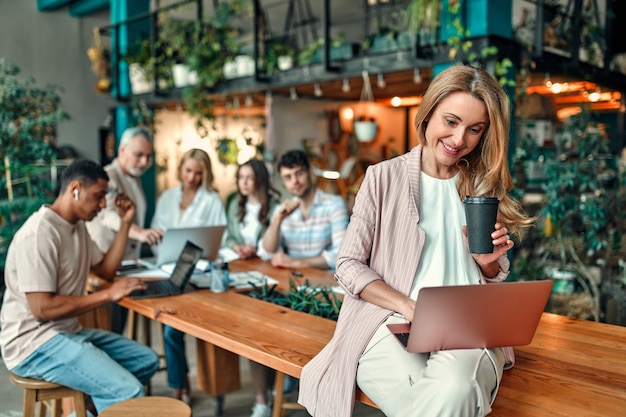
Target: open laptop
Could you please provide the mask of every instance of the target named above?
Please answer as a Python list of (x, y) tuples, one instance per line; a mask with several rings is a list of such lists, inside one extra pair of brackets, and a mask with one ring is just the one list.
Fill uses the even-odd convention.
[(150, 267), (160, 267), (167, 263), (174, 262), (187, 241), (191, 242), (203, 249), (201, 258), (211, 261), (216, 260), (222, 241), (222, 237), (226, 228), (225, 224), (218, 226), (206, 226), (179, 228), (171, 228), (166, 230), (159, 245), (154, 248), (157, 255), (156, 257), (138, 259), (139, 263), (144, 264)]
[(550, 295), (554, 282), (550, 280), (541, 280), (475, 285), (428, 287), (420, 289), (412, 323), (406, 324), (388, 324), (389, 329), (406, 348), (410, 352), (432, 352), (441, 350), (521, 346), (530, 344)]
[(142, 290), (135, 290), (129, 296), (134, 299), (157, 297), (182, 294), (193, 273), (196, 264), (200, 258), (203, 252), (202, 248), (187, 240), (179, 256), (174, 269), (169, 279), (149, 280), (145, 280), (146, 288)]

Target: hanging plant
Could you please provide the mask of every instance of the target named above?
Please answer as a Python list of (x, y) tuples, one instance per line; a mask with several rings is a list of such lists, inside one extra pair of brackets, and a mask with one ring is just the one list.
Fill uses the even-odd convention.
[(378, 132), (378, 125), (374, 118), (367, 114), (367, 109), (374, 101), (371, 84), (368, 72), (364, 70), (362, 73), (363, 81), (363, 86), (357, 112), (355, 115), (354, 130), (355, 135), (360, 142), (370, 142), (374, 140)]
[(228, 138), (222, 138), (218, 139), (216, 148), (218, 159), (223, 165), (237, 164), (238, 160), (239, 152), (239, 147), (237, 143), (234, 139)]

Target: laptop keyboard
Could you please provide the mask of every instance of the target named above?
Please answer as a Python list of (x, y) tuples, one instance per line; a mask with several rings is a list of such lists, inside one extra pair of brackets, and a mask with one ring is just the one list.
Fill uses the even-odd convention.
[(408, 332), (405, 332), (401, 333), (395, 333), (395, 335), (400, 342), (406, 347), (408, 344), (409, 334)]
[(171, 293), (172, 285), (168, 280), (158, 280), (154, 281), (147, 281), (143, 282), (148, 286), (143, 290), (133, 291), (132, 295), (152, 295), (169, 294)]

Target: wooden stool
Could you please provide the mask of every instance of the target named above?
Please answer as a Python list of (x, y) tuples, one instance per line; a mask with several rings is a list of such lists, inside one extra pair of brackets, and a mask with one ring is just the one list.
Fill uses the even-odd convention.
[(182, 401), (167, 397), (162, 397), (150, 396), (148, 397), (135, 398), (117, 403), (107, 408), (100, 413), (99, 417), (191, 417), (191, 408)]
[(52, 417), (61, 417), (61, 399), (71, 396), (74, 400), (74, 405), (77, 417), (86, 417), (86, 412), (84, 394), (81, 392), (59, 384), (35, 379), (22, 377), (15, 374), (11, 373), (10, 378), (13, 384), (24, 389), (23, 417), (34, 417), (35, 411), (36, 403), (40, 403), (38, 417), (44, 417), (46, 413), (46, 409), (50, 409)]

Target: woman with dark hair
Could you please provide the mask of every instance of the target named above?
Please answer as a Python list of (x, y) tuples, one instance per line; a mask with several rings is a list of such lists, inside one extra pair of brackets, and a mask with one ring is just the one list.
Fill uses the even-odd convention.
[(239, 166), (237, 173), (237, 192), (232, 194), (227, 205), (227, 228), (225, 242), (225, 246), (229, 247), (235, 251), (241, 259), (246, 259), (256, 255), (257, 244), (270, 222), (270, 216), (274, 209), (279, 203), (280, 194), (271, 184), (269, 173), (263, 161), (256, 159), (252, 159)]
[[(270, 175), (264, 162), (257, 159), (251, 159), (238, 167), (237, 176), (237, 191), (230, 196), (227, 205), (227, 227), (225, 245), (235, 251), (241, 259), (246, 259), (256, 256), (258, 244), (269, 224), (271, 214), (280, 203), (280, 194), (271, 184)], [(252, 411), (252, 417), (271, 417), (271, 410), (268, 404), (268, 392), (273, 374), (270, 369), (256, 362), (250, 361), (251, 378), (255, 393), (255, 404)]]
[[(415, 121), (419, 144), (406, 154), (369, 167), (358, 193), (350, 222), (338, 254), (335, 278), (346, 292), (334, 336), (324, 349), (303, 368), (298, 401), (315, 417), (346, 417), (351, 416), (356, 385), (388, 416), (453, 417), (482, 417), (490, 413), (504, 370), (514, 365), (512, 348), (446, 350), (424, 353), (408, 353), (389, 331), (387, 324), (408, 322), (412, 319), (420, 288), (451, 285), (486, 285), (506, 279), (510, 265), (506, 253), (515, 245), (510, 234), (516, 235), (534, 222), (508, 194), (513, 186), (507, 160), (510, 116), (509, 98), (496, 79), (483, 69), (470, 66), (457, 65), (444, 70), (433, 79), (420, 104)], [(493, 254), (470, 254), (466, 240), (466, 221), (462, 200), (465, 196), (494, 197), (499, 200), (499, 212), (491, 233)]]

